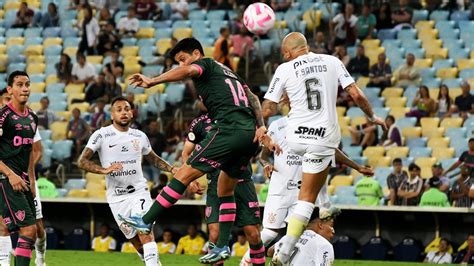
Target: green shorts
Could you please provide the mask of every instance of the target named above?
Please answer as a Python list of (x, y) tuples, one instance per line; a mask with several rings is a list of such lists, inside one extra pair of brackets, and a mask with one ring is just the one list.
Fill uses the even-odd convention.
[[(259, 204), (254, 184), (252, 180), (243, 180), (237, 184), (234, 194), (237, 207), (235, 224), (239, 227), (261, 224), (261, 218)], [(217, 193), (217, 184), (213, 185), (212, 183), (217, 183), (210, 179), (207, 194), (205, 215), (207, 224), (218, 223), (219, 219), (219, 209), (220, 205)]]
[(233, 129), (233, 130), (215, 127), (210, 130), (203, 141), (197, 144), (187, 163), (193, 167), (205, 173), (209, 173), (217, 169), (219, 169), (227, 173), (230, 177), (238, 179), (242, 177), (248, 167), (250, 159), (254, 156), (258, 148), (258, 143), (254, 143), (255, 131), (253, 130), (245, 130)]
[(19, 228), (28, 226), (36, 224), (36, 210), (34, 202), (34, 198), (31, 191), (21, 192), (14, 192), (12, 187), (7, 178), (0, 180), (0, 214), (2, 214), (4, 222), (10, 232), (14, 232), (19, 230)]

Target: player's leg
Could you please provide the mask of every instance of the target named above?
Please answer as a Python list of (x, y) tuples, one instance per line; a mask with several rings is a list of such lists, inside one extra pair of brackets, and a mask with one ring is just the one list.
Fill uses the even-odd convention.
[(154, 240), (154, 235), (153, 233), (147, 234), (140, 234), (139, 232), (138, 236), (143, 248), (143, 252), (145, 264), (147, 266), (156, 266), (160, 265), (158, 255), (158, 250), (156, 242)]
[(36, 222), (37, 233), (37, 237), (35, 243), (36, 258), (35, 261), (36, 265), (39, 266), (44, 265), (46, 249), (46, 234), (43, 221), (42, 219), (38, 219)]
[(9, 266), (10, 264), (10, 256), (12, 249), (12, 244), (10, 235), (7, 227), (4, 223), (2, 218), (0, 215), (0, 266)]
[(231, 231), (236, 218), (236, 206), (234, 194), (234, 190), (238, 182), (238, 180), (229, 176), (228, 174), (221, 170), (218, 181), (218, 196), (220, 204), (219, 211), (219, 236), (216, 245), (219, 248), (221, 248), (228, 245), (228, 242)]
[(22, 227), (21, 226), (19, 232), (19, 236), (16, 249), (15, 250), (15, 266), (29, 266), (36, 238), (36, 224), (26, 226)]
[(129, 240), (136, 250), (138, 255), (143, 262), (144, 260), (144, 256), (143, 245), (139, 237), (138, 238), (138, 234), (136, 234), (133, 238), (129, 239)]

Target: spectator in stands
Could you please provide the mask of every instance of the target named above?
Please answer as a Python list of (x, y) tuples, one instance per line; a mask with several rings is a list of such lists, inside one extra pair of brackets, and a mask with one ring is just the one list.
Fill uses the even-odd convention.
[(86, 121), (81, 117), (81, 111), (77, 108), (72, 109), (72, 120), (68, 122), (67, 131), (67, 138), (73, 141), (74, 145), (75, 156), (73, 160), (74, 162), (78, 158), (82, 149), (83, 144), (85, 144), (89, 136), (90, 128)]
[(60, 82), (62, 83), (66, 83), (66, 84), (72, 81), (72, 72), (73, 66), (71, 62), (71, 59), (68, 54), (62, 53), (60, 57), (60, 61), (55, 65), (57, 76)]
[(329, 47), (325, 40), (325, 37), (323, 32), (322, 31), (318, 31), (315, 36), (315, 38), (314, 42), (310, 44), (310, 48), (312, 52), (322, 54), (328, 54), (329, 52)]
[(98, 21), (101, 30), (102, 32), (109, 23), (114, 23), (114, 20), (112, 15), (109, 10), (110, 9), (105, 8), (101, 8), (103, 9), (100, 9)]
[(415, 57), (413, 53), (408, 53), (406, 56), (406, 64), (402, 65), (394, 72), (395, 86), (405, 88), (409, 86), (417, 86), (419, 85), (421, 81), (419, 69), (414, 65), (415, 61)]
[(376, 29), (378, 30), (385, 29), (389, 29), (393, 28), (393, 25), (391, 15), (391, 8), (390, 3), (386, 2), (384, 2), (376, 12), (375, 11), (377, 23), (376, 24)]
[(11, 97), (8, 92), (6, 88), (5, 88), (0, 91), (0, 108), (4, 106), (9, 102), (10, 102), (11, 98)]
[(355, 127), (350, 127), (349, 130), (351, 134), (352, 140), (351, 146), (361, 146), (364, 148), (368, 146), (373, 146), (377, 145), (378, 141), (378, 131), (377, 126), (373, 124), (366, 120), (365, 124), (358, 125)]
[(465, 166), (471, 169), (474, 168), (474, 138), (470, 138), (468, 142), (468, 150), (463, 152), (459, 158), (459, 160), (449, 167), (444, 173), (444, 175), (448, 176), (448, 173), (456, 169), (463, 164)]
[(95, 109), (96, 109), (95, 113), (92, 114), (91, 125), (91, 129), (94, 130), (98, 129), (106, 125), (108, 118), (108, 116), (104, 110), (106, 103), (106, 101), (102, 99), (98, 99), (95, 104)]
[(403, 165), (402, 164), (402, 160), (399, 158), (395, 158), (392, 162), (393, 173), (390, 174), (387, 178), (387, 185), (389, 189), (390, 192), (388, 205), (391, 206), (397, 205), (401, 205), (402, 201), (402, 199), (397, 195), (398, 189), (401, 185), (404, 180), (408, 179), (408, 175), (407, 172), (402, 169)]
[(429, 189), (423, 193), (423, 194), (420, 201), (420, 206), (423, 207), (449, 207), (450, 205), (446, 193), (440, 191), (440, 189), (439, 189), (442, 184), (441, 180), (437, 177), (433, 177), (428, 180)]
[(163, 241), (157, 243), (158, 249), (159, 254), (174, 254), (176, 250), (176, 244), (172, 242), (173, 235), (171, 230), (167, 229), (166, 228), (163, 232), (162, 239), (163, 237)]
[(453, 263), (461, 264), (466, 265), (470, 265), (474, 264), (474, 232), (471, 232), (468, 236), (467, 241), (468, 245), (466, 249), (461, 250), (455, 257), (453, 261)]
[(386, 57), (385, 53), (382, 53), (378, 55), (378, 62), (371, 67), (369, 73), (369, 78), (370, 80), (367, 86), (371, 87), (379, 87), (384, 90), (386, 86), (387, 87), (391, 86), (391, 82), (392, 72), (391, 67), (386, 61)]
[(49, 129), (51, 124), (54, 122), (62, 120), (61, 118), (56, 115), (54, 111), (48, 109), (49, 107), (50, 102), (48, 97), (46, 96), (41, 98), (40, 103), (41, 107), (40, 108), (36, 113), (38, 117), (38, 127), (41, 129)]
[(249, 244), (246, 238), (246, 236), (244, 232), (243, 231), (239, 231), (237, 234), (237, 240), (232, 246), (232, 251), (231, 255), (234, 256), (243, 257), (249, 248)]
[(189, 6), (186, 0), (171, 0), (169, 4), (165, 5), (165, 7), (163, 11), (163, 18), (165, 19), (169, 19), (174, 21), (176, 20), (180, 20), (187, 19), (189, 12)]
[(471, 208), (473, 208), (474, 210), (474, 182), (473, 182), (470, 188), (469, 192), (469, 196), (471, 200), (472, 204), (471, 203)]
[(58, 13), (56, 4), (51, 2), (51, 3), (48, 4), (47, 11), (42, 15), (40, 24), (42, 28), (51, 27), (58, 27), (59, 25), (59, 15)]
[(121, 96), (122, 96), (122, 87), (117, 82), (117, 78), (113, 75), (107, 75), (106, 81), (107, 95), (108, 101), (109, 101), (116, 97)]
[(246, 27), (241, 27), (239, 33), (240, 34), (235, 34), (231, 36), (231, 41), (233, 48), (233, 55), (239, 57), (244, 58), (246, 54), (247, 50), (249, 53), (251, 59), (252, 54), (250, 53), (253, 49), (254, 43), (253, 44), (253, 39), (250, 35)]
[[(432, 170), (432, 174), (433, 174), (432, 178), (435, 177), (439, 179), (441, 183), (442, 184), (438, 187), (441, 192), (448, 193), (449, 187), (449, 179), (445, 176), (443, 174), (443, 167), (441, 163), (440, 162), (436, 162), (431, 168)], [(429, 186), (426, 186), (425, 190), (429, 189)]]
[(106, 224), (102, 224), (99, 231), (99, 236), (96, 236), (92, 241), (92, 247), (90, 248), (96, 252), (106, 252), (115, 251), (116, 247), (117, 244), (115, 239), (109, 234), (109, 226)]
[(220, 36), (216, 41), (214, 47), (214, 54), (213, 56), (215, 60), (219, 62), (232, 69), (232, 63), (230, 55), (230, 49), (232, 46), (231, 40), (229, 39), (230, 33), (229, 28), (223, 26), (220, 30)]
[(127, 16), (120, 19), (117, 25), (117, 29), (122, 37), (133, 37), (138, 30), (139, 28), (139, 21), (135, 16), (135, 11), (134, 7), (130, 6), (127, 10)]
[(436, 103), (435, 109), (439, 118), (443, 118), (447, 115), (453, 104), (453, 101), (449, 94), (449, 90), (447, 86), (443, 83), (440, 87), (439, 93), (438, 95), (438, 99)]
[(430, 96), (428, 87), (424, 85), (423, 85), (421, 86), (420, 86), (418, 91), (412, 103), (412, 108), (406, 115), (406, 117), (414, 117), (418, 119), (418, 122), (421, 118), (425, 117), (429, 117), (431, 114), (435, 109), (435, 101)]
[(335, 16), (329, 24), (330, 28), (330, 34), (334, 40), (334, 47), (339, 45), (352, 46), (354, 45), (357, 37), (357, 17), (353, 14), (354, 6), (350, 3), (346, 3), (344, 11)]
[(422, 193), (423, 184), (423, 180), (419, 177), (421, 170), (419, 166), (413, 163), (409, 165), (409, 177), (403, 181), (398, 189), (397, 195), (401, 198), (401, 205), (406, 206), (418, 206), (419, 201)]
[(424, 263), (441, 264), (451, 264), (452, 262), (452, 257), (450, 253), (448, 252), (449, 248), (449, 241), (445, 238), (441, 238), (440, 243), (439, 241), (438, 251), (433, 251), (428, 253), (425, 258)]
[(409, 1), (407, 0), (399, 0), (399, 8), (393, 11), (391, 17), (394, 23), (395, 29), (399, 29), (406, 28), (406, 27), (411, 28), (411, 22), (413, 14), (413, 12), (409, 6), (408, 7)]
[(377, 22), (376, 19), (375, 15), (371, 13), (371, 9), (369, 5), (368, 4), (364, 4), (362, 8), (362, 10), (361, 14), (358, 18), (357, 22), (357, 26), (358, 38), (361, 40), (367, 39), (371, 39)]
[(178, 245), (176, 250), (176, 254), (195, 255), (201, 254), (201, 251), (205, 243), (205, 241), (203, 237), (198, 234), (196, 225), (193, 224), (189, 226), (187, 231), (188, 235), (184, 236), (179, 239)]
[(153, 19), (162, 12), (159, 7), (155, 2), (154, 0), (136, 0), (134, 4), (135, 12), (137, 16), (138, 19), (142, 20), (146, 20)]
[(88, 55), (94, 55), (96, 46), (98, 41), (98, 36), (100, 32), (100, 28), (97, 19), (93, 16), (93, 12), (92, 8), (87, 4), (84, 8), (84, 17), (82, 21), (80, 28), (82, 35), (81, 42), (80, 40), (79, 46), (78, 53), (82, 53), (87, 52)]
[(99, 35), (98, 43), (97, 48), (98, 54), (106, 56), (106, 55), (111, 53), (112, 51), (120, 49), (123, 45), (123, 44), (120, 39), (120, 37), (115, 30), (115, 26), (114, 21), (108, 21), (102, 29)]
[(87, 0), (87, 3), (95, 8), (95, 9), (100, 10), (104, 8), (105, 8), (111, 11), (112, 13), (118, 10), (123, 1), (121, 0)]
[(12, 28), (26, 28), (30, 26), (31, 26), (33, 19), (34, 15), (34, 11), (28, 7), (28, 6), (27, 2), (21, 2), (19, 10), (17, 11), (16, 18), (12, 26)]
[(107, 84), (105, 80), (105, 75), (102, 73), (100, 73), (95, 81), (90, 84), (86, 89), (85, 96), (85, 101), (92, 105), (93, 104), (99, 99), (104, 99), (107, 95)]
[(370, 61), (368, 57), (365, 54), (365, 48), (363, 45), (359, 44), (356, 51), (356, 56), (351, 59), (350, 60), (347, 66), (347, 69), (354, 79), (356, 79), (361, 76), (367, 77), (369, 74), (369, 65)]
[(471, 168), (467, 167), (466, 165), (461, 166), (461, 171), (460, 175), (456, 179), (456, 181), (451, 188), (450, 194), (450, 198), (453, 202), (455, 207), (471, 207), (471, 199), (469, 196), (469, 192), (470, 188), (474, 182), (474, 178), (472, 178), (472, 172)]
[(97, 76), (95, 66), (90, 63), (86, 62), (86, 58), (84, 54), (80, 53), (78, 53), (76, 57), (76, 61), (78, 61), (73, 65), (72, 72), (72, 82), (76, 84), (86, 84), (86, 85), (92, 82), (93, 82), (96, 77)]
[(336, 105), (338, 106), (342, 106), (347, 108), (347, 109), (353, 106), (355, 106), (355, 103), (353, 99), (346, 90), (345, 90), (340, 86), (339, 85), (337, 98)]
[(380, 200), (383, 196), (382, 188), (379, 182), (374, 178), (369, 176), (365, 176), (356, 183), (355, 188), (355, 192), (358, 199), (358, 206), (376, 206), (380, 205)]
[(333, 56), (337, 57), (344, 65), (345, 66), (347, 66), (350, 60), (350, 58), (348, 54), (347, 53), (346, 47), (343, 45), (340, 45), (336, 46), (334, 51)]
[[(144, 131), (149, 138), (150, 145), (157, 155), (161, 156), (163, 152), (164, 150), (165, 152), (167, 143), (164, 135), (160, 129), (159, 122), (156, 120), (151, 120), (147, 126), (146, 126)], [(151, 181), (157, 182), (160, 175), (160, 170), (150, 164), (145, 160), (143, 163), (143, 171), (146, 178)]]
[(128, 253), (132, 254), (137, 252), (135, 248), (131, 242), (129, 241), (125, 241), (127, 242), (123, 242), (121, 246), (120, 252), (123, 253)]
[(381, 142), (387, 151), (388, 150), (393, 147), (400, 146), (402, 146), (402, 139), (401, 132), (395, 123), (395, 119), (392, 115), (388, 115), (385, 121), (388, 128), (388, 131), (384, 131), (384, 133), (382, 136)]
[(110, 51), (110, 55), (111, 59), (110, 62), (105, 65), (104, 69), (104, 73), (107, 75), (112, 75), (116, 77), (122, 77), (124, 69), (124, 65), (122, 61), (120, 61), (119, 57), (120, 55), (118, 50), (114, 49)]
[(468, 82), (464, 81), (461, 84), (462, 94), (456, 97), (455, 100), (454, 105), (451, 109), (449, 113), (449, 116), (456, 113), (461, 117), (466, 120), (468, 116), (469, 115), (474, 113), (474, 96), (470, 92), (470, 85)]

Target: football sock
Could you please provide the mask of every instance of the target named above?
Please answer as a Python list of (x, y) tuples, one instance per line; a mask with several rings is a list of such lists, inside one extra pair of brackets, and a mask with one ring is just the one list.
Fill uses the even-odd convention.
[(10, 252), (12, 248), (12, 244), (10, 236), (0, 236), (0, 265), (9, 265), (10, 263)]
[(332, 205), (331, 204), (328, 193), (327, 192), (327, 187), (325, 184), (321, 189), (318, 195), (317, 200), (317, 204), (319, 207), (328, 208)]
[(158, 266), (158, 249), (156, 244), (153, 240), (153, 242), (150, 242), (143, 245), (144, 257), (145, 265), (148, 266)]
[[(314, 204), (309, 202), (299, 200), (296, 205), (295, 210), (293, 214), (289, 219), (287, 233), (284, 239), (283, 244), (279, 252), (284, 256), (288, 256), (303, 232), (305, 228), (308, 223), (312, 213), (314, 209)], [(285, 261), (282, 262), (286, 263)]]
[(229, 239), (230, 234), (236, 217), (236, 205), (234, 196), (229, 196), (219, 197), (220, 204), (219, 217), (219, 236), (218, 240), (216, 244), (217, 247), (221, 248), (228, 245)]
[[(265, 228), (260, 232), (261, 239), (264, 246), (267, 246), (278, 236), (278, 232)], [(243, 257), (241, 262), (251, 261), (250, 260), (250, 248), (245, 254)]]
[(35, 244), (36, 258), (39, 259), (44, 260), (45, 255), (46, 251), (46, 237), (42, 237), (44, 238), (37, 238)]
[(186, 189), (186, 185), (185, 185), (178, 180), (174, 178), (170, 182), (167, 186), (165, 186), (158, 196), (148, 212), (143, 216), (143, 220), (146, 224), (150, 224), (154, 222), (163, 211), (172, 206), (181, 198)]
[(250, 254), (250, 259), (251, 263), (255, 266), (265, 266), (265, 261), (266, 263), (265, 256), (265, 248), (262, 242), (258, 243), (260, 244), (254, 245), (250, 244), (249, 248)]
[(32, 250), (34, 247), (35, 242), (31, 239), (27, 237), (23, 236), (20, 235), (18, 239), (17, 246), (15, 250), (15, 265), (18, 266), (29, 266), (32, 254)]

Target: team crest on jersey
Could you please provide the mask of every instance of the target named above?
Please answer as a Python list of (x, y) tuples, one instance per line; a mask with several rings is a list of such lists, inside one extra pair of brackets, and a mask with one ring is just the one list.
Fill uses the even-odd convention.
[(11, 221), (10, 217), (4, 217), (3, 220), (6, 226), (7, 225), (11, 223)]
[(188, 134), (188, 138), (190, 141), (194, 141), (196, 138), (194, 133), (190, 132)]
[(24, 210), (20, 210), (16, 212), (15, 215), (18, 220), (23, 221), (25, 218), (25, 212)]
[(276, 222), (276, 215), (278, 214), (271, 212), (270, 212), (268, 216), (268, 221), (271, 225), (272, 224)]
[(140, 140), (138, 139), (134, 139), (130, 142), (132, 142), (132, 146), (135, 151), (138, 152), (140, 151)]
[(212, 212), (212, 208), (211, 206), (207, 206), (205, 210), (205, 214), (206, 218), (209, 218)]

